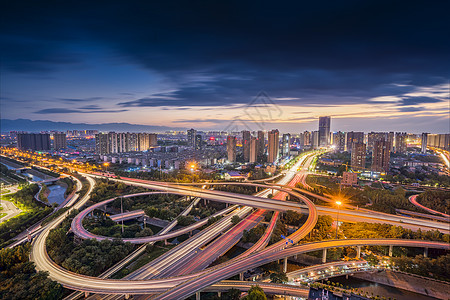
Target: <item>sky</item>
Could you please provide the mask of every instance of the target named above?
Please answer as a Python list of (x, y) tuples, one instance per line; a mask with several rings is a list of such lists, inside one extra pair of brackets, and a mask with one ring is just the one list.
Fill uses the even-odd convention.
[(319, 116), (330, 115), (332, 130), (433, 132), (438, 133), (449, 132), (450, 27), (448, 23), (449, 1), (195, 1), (44, 1), (2, 1), (0, 88), (2, 118), (58, 121), (93, 124), (114, 122), (216, 130), (245, 129), (277, 129), (292, 133), (317, 129)]

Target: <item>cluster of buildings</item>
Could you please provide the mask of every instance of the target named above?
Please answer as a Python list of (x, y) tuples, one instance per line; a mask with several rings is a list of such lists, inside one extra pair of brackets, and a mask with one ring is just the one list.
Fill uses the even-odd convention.
[(57, 132), (51, 134), (47, 133), (17, 133), (16, 137), (17, 139), (17, 145), (18, 149), (22, 150), (41, 151), (48, 151), (52, 150), (57, 151), (67, 148), (67, 139), (65, 133), (55, 133)]
[(191, 129), (184, 131), (173, 131), (160, 134), (160, 143), (158, 147), (158, 135), (153, 133), (110, 132), (106, 133), (100, 133), (96, 130), (70, 130), (66, 132), (24, 133), (14, 132), (17, 142), (17, 147), (22, 150), (43, 151), (59, 151), (68, 148), (67, 141), (78, 144), (90, 140), (92, 146), (86, 145), (83, 149), (89, 149), (91, 154), (93, 150), (95, 137), (95, 155), (100, 156), (100, 160), (120, 163), (124, 162), (144, 166), (164, 168), (178, 168), (186, 162), (192, 160), (199, 161), (208, 166), (217, 163), (236, 163), (234, 162), (274, 165), (300, 150), (333, 147), (336, 152), (351, 152), (351, 166), (353, 170), (366, 171), (366, 159), (372, 157), (367, 169), (376, 172), (389, 172), (390, 153), (406, 154), (408, 143), (422, 144), (422, 152), (426, 154), (427, 146), (450, 150), (449, 144), (450, 134), (433, 134), (423, 133), (420, 137), (402, 132), (374, 132), (366, 133), (357, 131), (341, 132), (330, 132), (331, 117), (327, 116), (319, 117), (318, 130), (314, 131), (305, 131), (301, 133), (292, 135), (288, 133), (282, 134), (276, 129), (268, 131), (250, 131), (232, 132), (216, 131), (204, 132)]
[(110, 133), (99, 133), (95, 135), (95, 143), (96, 153), (100, 155), (120, 153), (143, 151), (147, 151), (151, 148), (157, 146), (157, 134), (153, 133), (132, 133), (128, 132), (124, 133), (108, 132)]

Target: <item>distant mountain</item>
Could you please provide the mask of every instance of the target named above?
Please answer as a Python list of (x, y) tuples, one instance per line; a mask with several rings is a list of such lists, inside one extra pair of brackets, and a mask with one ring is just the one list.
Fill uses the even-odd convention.
[(35, 132), (55, 130), (57, 131), (76, 130), (85, 130), (87, 129), (103, 131), (136, 132), (164, 132), (168, 130), (185, 130), (185, 128), (175, 128), (164, 126), (143, 125), (126, 123), (114, 123), (92, 124), (75, 123), (65, 122), (55, 122), (47, 120), (37, 120), (35, 121), (27, 119), (18, 119), (14, 120), (4, 119), (0, 119), (0, 132), (19, 131)]

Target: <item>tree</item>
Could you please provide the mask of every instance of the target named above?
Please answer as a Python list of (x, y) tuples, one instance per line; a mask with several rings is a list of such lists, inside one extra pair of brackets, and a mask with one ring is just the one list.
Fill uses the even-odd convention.
[(242, 299), (246, 300), (267, 300), (267, 298), (262, 288), (257, 285), (253, 286), (252, 286), (248, 292), (248, 295)]
[(288, 281), (288, 276), (287, 278), (286, 273), (282, 272), (275, 272), (270, 274), (270, 278), (271, 282), (278, 283), (284, 283)]
[(240, 299), (241, 291), (237, 289), (231, 288), (233, 289), (229, 289), (221, 298), (221, 299), (226, 300), (238, 300)]
[(231, 222), (233, 225), (237, 225), (240, 221), (241, 220), (239, 216), (236, 215), (231, 218)]
[(285, 219), (287, 224), (295, 226), (300, 226), (301, 222), (302, 215), (292, 210), (288, 210), (285, 215)]
[(142, 237), (151, 236), (153, 235), (153, 231), (149, 228), (148, 227), (143, 229), (142, 230), (137, 233), (136, 233), (135, 237)]

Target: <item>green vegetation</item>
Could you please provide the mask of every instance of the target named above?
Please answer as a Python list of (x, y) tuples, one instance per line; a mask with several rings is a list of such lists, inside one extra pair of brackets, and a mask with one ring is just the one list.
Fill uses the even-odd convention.
[(26, 181), (26, 179), (19, 176), (13, 171), (8, 169), (5, 165), (1, 164), (0, 165), (0, 174), (2, 178), (2, 180), (4, 180), (8, 182), (13, 184), (16, 183), (25, 183)]
[(39, 193), (39, 199), (44, 202), (48, 203), (47, 192), (48, 194), (48, 189), (46, 185), (44, 184), (43, 184), (41, 189)]
[(70, 208), (68, 207), (64, 207), (60, 209), (46, 218), (42, 221), (41, 225), (44, 226), (60, 216), (61, 215), (67, 212)]
[(233, 225), (237, 225), (241, 220), (239, 216), (236, 215), (231, 218), (231, 222)]
[(255, 227), (249, 230), (250, 231), (244, 230), (242, 239), (241, 239), (243, 243), (256, 243), (263, 235), (266, 229), (265, 228), (263, 225), (259, 225)]
[(239, 194), (252, 195), (256, 193), (257, 192), (257, 188), (253, 186), (233, 185), (216, 185), (218, 186), (214, 186), (214, 189), (221, 191), (229, 192)]
[(28, 258), (31, 246), (28, 242), (27, 244), (18, 246), (12, 249), (5, 248), (0, 250), (0, 299), (62, 299), (62, 286), (56, 282), (49, 279), (47, 272), (36, 272), (34, 265)]
[(0, 224), (0, 247), (3, 247), (7, 245), (9, 240), (13, 238), (30, 226), (34, 224), (48, 215), (53, 211), (53, 209), (42, 205), (34, 199), (34, 195), (38, 192), (39, 188), (37, 184), (32, 184), (24, 187), (24, 188), (13, 194), (3, 196), (3, 199), (14, 202), (23, 212), (17, 216), (6, 221)]
[(288, 278), (284, 272), (278, 271), (279, 272), (274, 272), (270, 274), (270, 278), (271, 282), (276, 283), (284, 283), (288, 282)]
[(60, 176), (60, 174), (47, 169), (41, 168), (35, 166), (31, 166), (32, 169), (49, 176), (51, 177), (55, 177), (55, 178)]
[(210, 181), (216, 179), (216, 174), (210, 174), (204, 173), (200, 171), (193, 173), (187, 170), (175, 170), (167, 173), (156, 170), (150, 170), (147, 172), (131, 172), (120, 170), (118, 168), (126, 168), (126, 166), (117, 165), (112, 165), (108, 168), (117, 176), (122, 177), (138, 178), (139, 179), (161, 181), (169, 182), (188, 183), (195, 182)]
[(399, 174), (393, 175), (385, 175), (384, 180), (395, 183), (408, 184), (415, 183), (419, 183), (423, 185), (426, 185), (440, 187), (450, 187), (450, 176), (442, 175), (437, 174), (429, 169), (429, 168), (425, 166), (421, 168), (425, 171), (416, 170), (415, 172), (410, 172), (408, 167), (403, 167), (399, 169)]
[(269, 245), (270, 244), (272, 244), (282, 240), (281, 235), (285, 235), (286, 236), (288, 232), (285, 224), (280, 220), (279, 219), (276, 223), (273, 233), (271, 237)]
[(302, 214), (296, 212), (291, 210), (288, 210), (284, 215), (284, 220), (286, 224), (296, 226), (300, 226), (302, 223)]
[(142, 192), (147, 192), (148, 190), (143, 188), (128, 186), (122, 182), (118, 182), (112, 181), (105, 179), (100, 179), (96, 181), (96, 185), (93, 190), (91, 194), (90, 201), (97, 203), (102, 201), (108, 199), (120, 196), (126, 194), (130, 194)]
[(178, 216), (177, 221), (178, 219), (178, 225), (183, 226), (187, 226), (192, 224), (196, 222), (194, 217), (190, 215), (186, 216)]
[(247, 296), (246, 296), (241, 299), (246, 300), (267, 300), (267, 298), (262, 288), (257, 285), (253, 286), (252, 286), (248, 292)]
[(51, 230), (47, 239), (46, 244), (49, 256), (58, 264), (70, 271), (89, 276), (97, 276), (125, 257), (135, 249), (134, 245), (117, 240), (109, 241), (84, 240), (80, 243), (75, 243), (73, 234), (67, 234), (72, 220), (78, 211), (74, 210), (57, 228)]
[(344, 223), (339, 227), (342, 231), (346, 238), (388, 238), (411, 239), (437, 241), (450, 242), (450, 235), (441, 233), (437, 230), (422, 231), (422, 230), (413, 231), (402, 227), (388, 224), (359, 222), (354, 223)]
[(67, 186), (65, 194), (65, 198), (66, 197), (76, 190), (76, 183), (69, 177), (63, 177), (65, 178), (61, 178), (58, 182), (59, 182)]
[(102, 213), (98, 213), (97, 211), (94, 211), (94, 217), (86, 217), (83, 221), (83, 226), (90, 232), (97, 235), (112, 237), (117, 238), (133, 238), (137, 237), (150, 236), (154, 234), (150, 228), (143, 228), (138, 224), (134, 223), (129, 225), (124, 224), (124, 230), (122, 233), (122, 225), (113, 221)]
[(438, 257), (437, 259), (424, 257), (421, 255), (414, 257), (392, 257), (391, 260), (394, 266), (394, 268), (404, 272), (420, 275), (425, 277), (429, 277), (445, 281), (450, 281), (449, 275), (450, 273), (450, 254), (449, 254)]
[(448, 191), (426, 191), (418, 196), (417, 199), (418, 202), (426, 207), (428, 207), (441, 212), (449, 214), (450, 208), (450, 195)]

